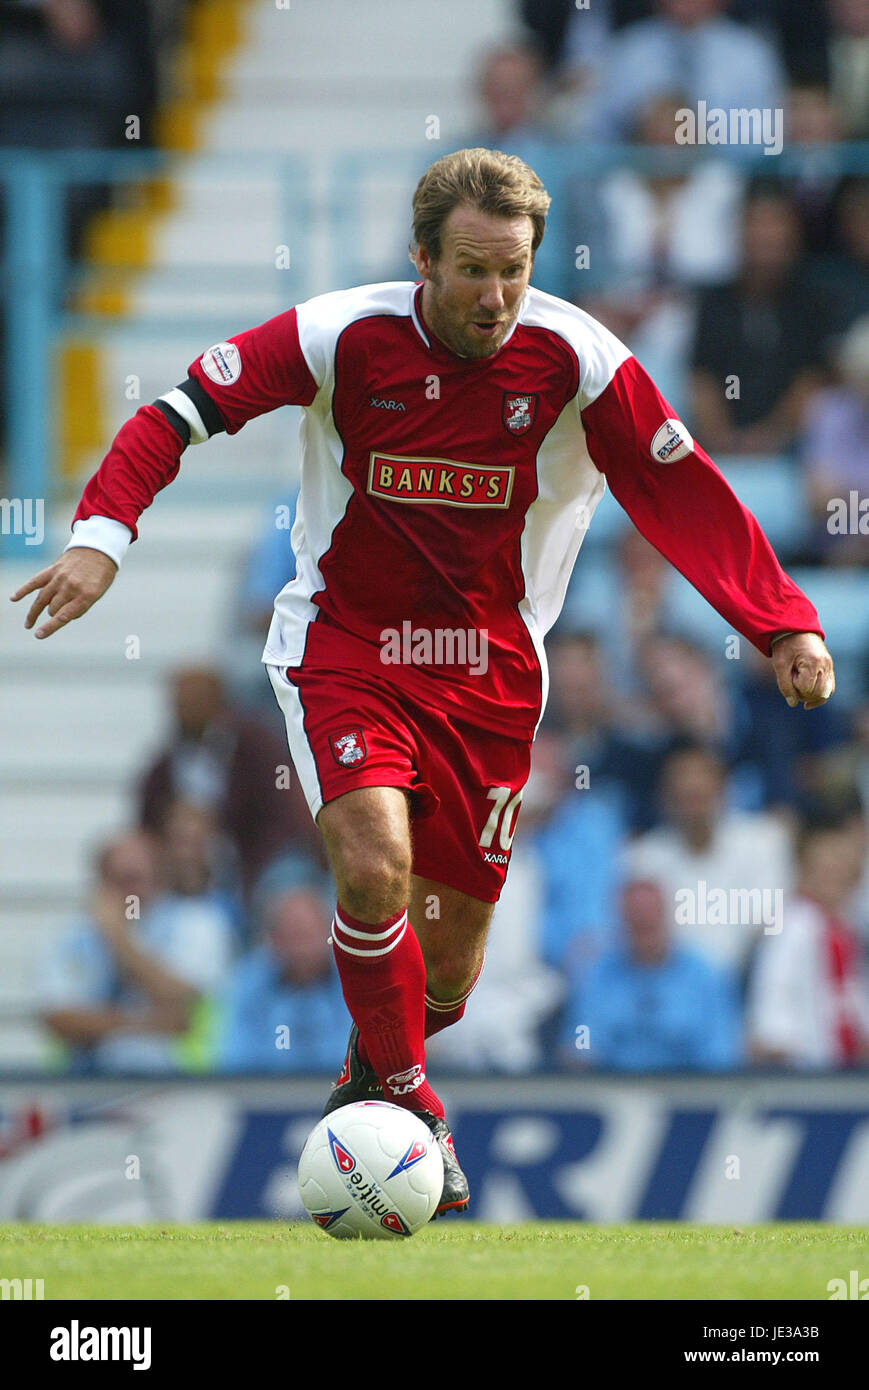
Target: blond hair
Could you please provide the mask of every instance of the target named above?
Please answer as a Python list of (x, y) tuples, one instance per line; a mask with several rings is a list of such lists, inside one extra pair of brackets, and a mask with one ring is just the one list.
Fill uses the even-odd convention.
[(465, 204), (489, 215), (510, 218), (527, 215), (533, 224), (532, 255), (536, 252), (543, 238), (546, 217), (551, 201), (541, 181), (531, 168), (516, 156), (484, 148), (462, 149), (442, 157), (430, 166), (419, 181), (413, 199), (413, 238), (410, 249), (412, 258), (421, 244), (435, 261), (441, 256), (443, 226), (454, 208)]

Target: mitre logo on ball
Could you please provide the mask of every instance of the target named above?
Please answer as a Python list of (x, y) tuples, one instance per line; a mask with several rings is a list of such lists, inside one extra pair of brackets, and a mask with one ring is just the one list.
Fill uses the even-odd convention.
[(669, 418), (661, 425), (653, 436), (650, 447), (651, 455), (656, 462), (669, 463), (686, 457), (694, 448), (693, 438), (679, 419)]

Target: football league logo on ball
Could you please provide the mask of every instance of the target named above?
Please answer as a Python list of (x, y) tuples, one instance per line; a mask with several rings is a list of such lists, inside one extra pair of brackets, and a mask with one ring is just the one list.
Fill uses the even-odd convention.
[(349, 1173), (355, 1170), (356, 1164), (355, 1158), (343, 1144), (337, 1138), (329, 1128), (327, 1131), (329, 1143), (333, 1159), (339, 1170), (343, 1173)]
[(406, 1171), (422, 1160), (428, 1152), (428, 1145), (421, 1141), (414, 1141), (387, 1177), (391, 1178), (402, 1172)]

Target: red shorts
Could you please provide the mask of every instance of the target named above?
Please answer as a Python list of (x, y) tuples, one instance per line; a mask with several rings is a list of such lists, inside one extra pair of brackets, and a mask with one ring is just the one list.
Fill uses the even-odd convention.
[(394, 786), (410, 792), (413, 841), (413, 872), (488, 902), (497, 902), (505, 878), (523, 789), (530, 771), (531, 744), (454, 718), (414, 699), (395, 684), (368, 673), (343, 670), (306, 670), (268, 665), (269, 677), (286, 720), (290, 752), (314, 819), (324, 804), (354, 789), (373, 786)]

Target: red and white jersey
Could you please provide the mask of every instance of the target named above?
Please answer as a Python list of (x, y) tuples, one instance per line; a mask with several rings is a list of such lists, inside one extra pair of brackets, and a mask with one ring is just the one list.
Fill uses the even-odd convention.
[[(111, 553), (136, 534), (138, 515), (176, 473), (183, 448), (222, 429), (232, 434), (254, 417), (289, 402), (303, 407), (301, 485), (292, 542), (297, 575), (278, 595), (263, 660), (277, 665), (366, 670), (408, 686), (436, 707), (517, 737), (531, 737), (545, 705), (547, 681), (543, 639), (559, 614), (577, 553), (606, 483), (643, 534), (692, 582), (733, 628), (768, 654), (771, 635), (792, 630), (821, 632), (814, 607), (783, 572), (760, 528), (623, 343), (581, 309), (529, 287), (512, 331), (494, 356), (473, 360), (455, 355), (429, 331), (421, 312), (422, 285), (398, 281), (321, 295), (210, 349), (189, 367), (189, 379), (128, 421), (82, 498), (75, 519), (73, 544), (92, 544)], [(466, 634), (466, 648), (446, 634)]]

